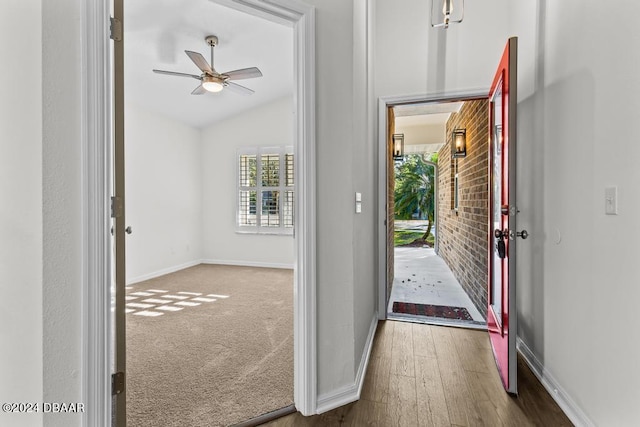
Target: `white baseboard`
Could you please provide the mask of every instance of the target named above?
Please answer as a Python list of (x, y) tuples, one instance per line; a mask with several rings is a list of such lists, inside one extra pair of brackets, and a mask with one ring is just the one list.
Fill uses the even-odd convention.
[(257, 262), (253, 261), (233, 260), (227, 260), (205, 259), (200, 262), (204, 264), (225, 265), (238, 266), (253, 267), (272, 268), (283, 269), (293, 269), (295, 265), (286, 263), (277, 263)]
[(150, 273), (135, 277), (127, 280), (127, 285), (131, 285), (147, 280), (151, 279), (171, 273), (185, 269), (202, 263), (202, 260), (194, 260), (179, 265), (170, 267)]
[(522, 339), (518, 336), (517, 341), (517, 348), (520, 353), (535, 375), (548, 392), (575, 426), (580, 427), (594, 427), (595, 425), (562, 387), (555, 378), (544, 366)]
[(354, 383), (343, 387), (339, 389), (322, 395), (318, 397), (318, 401), (316, 407), (316, 413), (320, 414), (350, 403), (354, 402), (360, 399), (361, 392), (364, 382), (365, 376), (369, 361), (378, 322), (378, 314), (375, 313), (371, 322), (369, 331)]

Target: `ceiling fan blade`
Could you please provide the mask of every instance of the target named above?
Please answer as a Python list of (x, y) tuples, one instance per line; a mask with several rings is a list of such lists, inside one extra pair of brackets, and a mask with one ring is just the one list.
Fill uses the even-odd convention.
[(207, 93), (207, 90), (201, 85), (200, 85), (194, 89), (191, 93), (193, 95), (201, 95)]
[(185, 52), (201, 71), (208, 74), (213, 75), (214, 71), (210, 65), (209, 65), (205, 59), (200, 53), (191, 51), (185, 50)]
[(177, 76), (188, 77), (200, 80), (201, 78), (200, 76), (192, 74), (184, 73), (169, 71), (153, 69), (152, 71), (155, 73), (168, 75)]
[(229, 88), (229, 90), (230, 90), (239, 94), (246, 95), (250, 95), (254, 93), (254, 91), (253, 90), (243, 86), (237, 84), (232, 82), (226, 82), (225, 86)]
[(251, 67), (249, 68), (239, 69), (223, 73), (223, 75), (228, 76), (228, 80), (237, 80), (261, 77), (263, 76), (262, 72), (256, 67)]

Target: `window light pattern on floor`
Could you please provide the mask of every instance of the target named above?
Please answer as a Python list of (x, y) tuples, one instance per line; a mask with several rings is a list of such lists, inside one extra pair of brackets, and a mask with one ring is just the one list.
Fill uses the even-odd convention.
[[(124, 298), (127, 300), (125, 313), (139, 316), (150, 317), (156, 317), (161, 316), (167, 313), (175, 312), (190, 308), (194, 308), (204, 304), (212, 303), (221, 299), (225, 299), (229, 297), (228, 295), (206, 294), (195, 292), (181, 291), (173, 293), (165, 290), (153, 289), (131, 292)], [(133, 291), (133, 288), (127, 287), (127, 291)]]

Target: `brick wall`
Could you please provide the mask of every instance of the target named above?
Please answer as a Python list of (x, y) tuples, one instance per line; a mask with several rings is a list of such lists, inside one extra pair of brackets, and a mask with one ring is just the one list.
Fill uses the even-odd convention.
[[(443, 258), (480, 312), (486, 317), (487, 305), (487, 283), (488, 279), (487, 264), (488, 208), (488, 135), (487, 100), (466, 101), (459, 113), (453, 113), (446, 125), (447, 142), (439, 152), (438, 166), (439, 170), (438, 220), (437, 227), (439, 255)], [(466, 128), (467, 154), (465, 158), (452, 159), (451, 132), (457, 128)], [(454, 177), (456, 161), (458, 176), (458, 210), (453, 209)]]

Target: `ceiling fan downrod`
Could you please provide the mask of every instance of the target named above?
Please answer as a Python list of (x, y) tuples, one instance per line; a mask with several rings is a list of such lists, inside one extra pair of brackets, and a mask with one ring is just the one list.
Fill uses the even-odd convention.
[(214, 35), (210, 35), (206, 37), (205, 36), (205, 40), (210, 47), (211, 53), (211, 59), (210, 64), (213, 71), (217, 73), (214, 67), (214, 49), (218, 44), (218, 37)]

